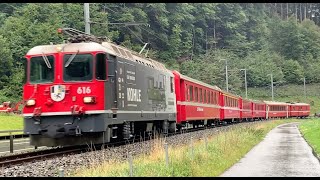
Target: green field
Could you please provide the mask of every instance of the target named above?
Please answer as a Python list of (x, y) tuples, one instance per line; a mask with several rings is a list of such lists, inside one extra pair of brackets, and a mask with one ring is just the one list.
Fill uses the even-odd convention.
[[(169, 154), (170, 160), (169, 167), (166, 167), (165, 160), (165, 154), (162, 139), (157, 139), (154, 144), (152, 152), (149, 155), (145, 154), (134, 157), (133, 162), (133, 175), (139, 177), (144, 176), (150, 176), (173, 177), (180, 176), (184, 177), (205, 176), (209, 176), (211, 177), (218, 176), (237, 162), (257, 144), (261, 141), (270, 130), (281, 124), (291, 122), (299, 122), (302, 120), (290, 119), (285, 120), (278, 120), (266, 121), (262, 123), (253, 124), (243, 124), (243, 126), (235, 126), (226, 132), (219, 132), (218, 134), (208, 138), (208, 149), (205, 148), (205, 144), (203, 140), (198, 140), (193, 143), (193, 154), (190, 145), (183, 145), (176, 147), (169, 147)], [(110, 176), (114, 177), (125, 176), (129, 176), (129, 167), (128, 162), (110, 161), (106, 158), (104, 164), (92, 164), (91, 168), (84, 167), (74, 171), (69, 175), (74, 176), (88, 177), (95, 176)]]
[[(0, 131), (9, 130), (22, 130), (23, 128), (23, 117), (18, 115), (6, 114), (2, 113), (4, 114), (0, 114)], [(0, 133), (0, 137), (1, 136), (9, 135), (7, 133)], [(17, 132), (15, 133), (11, 133), (14, 134), (22, 134), (22, 132)]]
[(317, 154), (318, 157), (320, 157), (320, 119), (316, 119), (314, 120), (309, 120), (304, 122), (299, 125), (299, 130), (300, 128), (301, 133), (308, 143), (314, 150)]

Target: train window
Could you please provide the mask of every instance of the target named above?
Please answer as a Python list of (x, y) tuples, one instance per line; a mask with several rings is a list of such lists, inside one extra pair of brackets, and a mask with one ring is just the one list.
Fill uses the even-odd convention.
[(230, 104), (227, 97), (225, 97), (226, 106), (231, 106), (228, 104)]
[(187, 101), (189, 97), (189, 93), (188, 84), (185, 84), (185, 101)]
[(189, 86), (190, 91), (189, 89), (190, 95), (190, 99), (189, 97), (190, 101), (193, 101), (193, 86)]
[(165, 90), (166, 86), (166, 77), (167, 76), (163, 75), (163, 87)]
[(91, 54), (68, 54), (64, 55), (64, 63), (63, 68), (64, 66), (64, 72), (63, 79), (66, 81), (88, 81), (92, 80), (93, 75), (92, 70), (93, 58)]
[(33, 57), (30, 59), (30, 83), (48, 83), (53, 82), (54, 76), (54, 56), (51, 55), (47, 56), (43, 55), (45, 56), (41, 56)]
[(212, 92), (211, 97), (211, 103), (214, 104), (215, 104), (214, 99), (215, 101), (215, 94), (216, 93)]
[(215, 92), (213, 92), (212, 95), (211, 99), (212, 97), (212, 103), (215, 104)]
[(170, 77), (170, 88), (172, 94), (174, 92), (173, 83), (173, 77)]
[(195, 94), (194, 92), (195, 96), (195, 100), (194, 98), (195, 102), (198, 102), (198, 87), (195, 87)]
[(207, 102), (206, 94), (207, 95), (205, 88), (204, 91), (204, 103), (208, 103)]
[(229, 106), (230, 108), (231, 104), (230, 100), (227, 96), (226, 100), (227, 98), (227, 106)]
[(154, 84), (154, 88), (157, 89), (158, 87), (158, 81), (155, 81)]
[(218, 93), (215, 92), (214, 95), (214, 100), (215, 104), (218, 104)]
[(213, 92), (208, 91), (208, 104), (211, 104), (211, 93)]
[(99, 52), (96, 56), (96, 79), (99, 80), (106, 80), (106, 54), (100, 53)]
[(110, 55), (109, 53), (108, 58), (108, 62), (107, 60), (108, 64), (108, 69), (107, 71), (108, 77), (114, 77), (115, 75), (115, 71), (116, 67), (115, 66), (116, 56)]
[(159, 77), (159, 89), (164, 89), (164, 75), (160, 74)]
[(154, 87), (154, 78), (153, 77), (149, 77), (148, 80), (148, 89), (153, 89)]

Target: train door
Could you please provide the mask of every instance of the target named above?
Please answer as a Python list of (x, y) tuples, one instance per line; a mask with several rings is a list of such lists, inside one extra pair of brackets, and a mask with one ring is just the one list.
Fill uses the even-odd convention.
[(125, 72), (125, 66), (124, 62), (120, 61), (118, 61), (117, 66), (117, 78), (116, 95), (117, 93), (116, 97), (118, 101), (117, 106), (118, 109), (124, 109), (126, 101), (125, 103), (126, 86), (125, 87), (126, 82), (125, 77), (126, 79)]
[(108, 69), (107, 74), (108, 72), (108, 78), (106, 90), (106, 95), (105, 99), (106, 103), (106, 109), (113, 109), (117, 108), (117, 102), (116, 81), (116, 73), (117, 75), (116, 68), (116, 56), (115, 56), (108, 54), (107, 58), (108, 60)]
[(269, 110), (269, 105), (266, 105), (266, 119), (268, 120), (269, 116), (269, 112), (270, 108)]

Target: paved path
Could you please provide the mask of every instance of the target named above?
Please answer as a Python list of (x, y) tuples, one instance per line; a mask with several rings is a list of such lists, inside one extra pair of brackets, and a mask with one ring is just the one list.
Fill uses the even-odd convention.
[[(14, 146), (14, 152), (19, 152), (34, 149), (34, 146), (30, 146), (29, 138), (18, 138), (13, 140)], [(6, 154), (10, 153), (10, 141), (8, 140), (0, 140), (0, 156), (4, 154)], [(39, 149), (44, 147), (38, 147)]]
[(267, 177), (275, 176), (279, 177), (296, 176), (320, 176), (320, 163), (314, 156), (310, 147), (301, 135), (299, 131), (296, 123), (291, 123), (278, 126), (268, 133), (265, 139), (256, 146), (250, 151), (237, 163), (220, 176), (225, 177), (234, 176), (232, 177), (243, 176), (248, 177), (252, 176)]

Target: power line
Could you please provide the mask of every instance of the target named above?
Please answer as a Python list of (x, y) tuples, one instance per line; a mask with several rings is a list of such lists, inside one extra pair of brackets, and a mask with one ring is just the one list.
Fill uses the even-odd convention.
[(125, 28), (126, 28), (131, 32), (132, 32), (132, 33), (141, 43), (145, 44), (146, 43), (142, 41), (136, 34), (136, 33), (131, 30), (129, 27), (125, 26)]

